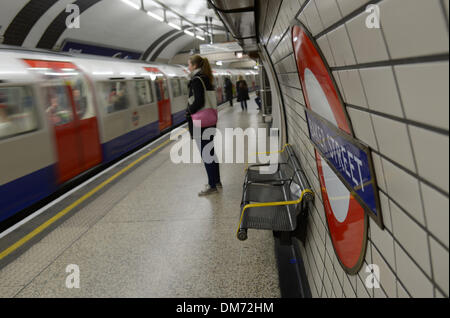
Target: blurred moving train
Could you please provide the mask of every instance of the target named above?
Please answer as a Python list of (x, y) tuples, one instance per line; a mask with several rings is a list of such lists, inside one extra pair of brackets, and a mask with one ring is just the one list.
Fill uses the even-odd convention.
[[(185, 67), (85, 56), (31, 51), (0, 46), (0, 223), (54, 193), (63, 185), (86, 171), (109, 163), (138, 147), (154, 139), (184, 122), (188, 96), (188, 71)], [(229, 76), (235, 84), (239, 75), (245, 76), (251, 90), (256, 88), (258, 73), (254, 71), (216, 69), (214, 73), (219, 104), (225, 102), (224, 77)]]

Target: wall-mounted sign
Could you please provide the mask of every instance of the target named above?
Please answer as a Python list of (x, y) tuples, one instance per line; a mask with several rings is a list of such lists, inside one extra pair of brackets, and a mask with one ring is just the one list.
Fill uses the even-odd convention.
[(379, 201), (376, 186), (375, 176), (369, 148), (368, 147), (312, 112), (308, 110), (307, 117), (310, 135), (311, 140), (321, 155), (327, 162), (332, 169), (360, 203), (365, 207), (367, 212), (378, 222), (380, 222), (381, 212), (378, 203)]
[(311, 141), (316, 148), (315, 152), (316, 162), (323, 203), (330, 235), (336, 255), (341, 265), (347, 273), (356, 274), (360, 269), (365, 258), (367, 243), (368, 215), (377, 216), (377, 222), (382, 226), (378, 200), (376, 196), (376, 182), (370, 171), (371, 163), (370, 153), (365, 146), (355, 140), (350, 122), (332, 76), (323, 58), (308, 32), (303, 25), (294, 24), (292, 28), (292, 41), (299, 76), (307, 109), (307, 115)]
[(123, 59), (140, 59), (142, 53), (134, 51), (124, 50), (117, 48), (95, 45), (76, 41), (66, 40), (62, 46), (61, 51), (65, 52), (96, 55), (116, 58)]

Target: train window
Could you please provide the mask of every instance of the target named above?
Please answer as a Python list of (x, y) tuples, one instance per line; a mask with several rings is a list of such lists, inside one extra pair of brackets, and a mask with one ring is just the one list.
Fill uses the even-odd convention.
[(0, 139), (6, 138), (11, 136), (28, 132), (35, 130), (38, 128), (37, 116), (35, 111), (34, 98), (31, 87), (0, 87)]
[(102, 83), (102, 97), (105, 108), (107, 113), (112, 113), (123, 110), (127, 109), (129, 105), (128, 96), (127, 83), (124, 81), (112, 81), (110, 82), (106, 82)]
[(151, 88), (151, 82), (150, 82), (142, 80), (140, 81), (134, 81), (137, 98), (138, 106), (146, 105), (151, 104), (154, 102), (154, 98), (152, 89)]
[(71, 85), (73, 97), (78, 118), (81, 120), (90, 118), (95, 117), (95, 111), (93, 105), (92, 99), (92, 95), (89, 89), (89, 87), (86, 81), (83, 77), (79, 77), (72, 81)]
[(189, 95), (188, 84), (188, 80), (184, 78), (182, 80), (181, 78), (181, 83), (183, 94), (183, 95), (187, 96)]
[(181, 87), (179, 79), (175, 78), (171, 79), (171, 84), (173, 92), (173, 97), (176, 98), (182, 95)]
[(72, 109), (67, 93), (67, 86), (63, 85), (51, 85), (44, 88), (46, 112), (52, 123), (56, 126), (64, 125), (73, 121), (73, 113)]
[[(155, 81), (156, 90), (158, 101), (169, 99), (168, 94), (167, 85), (166, 81), (162, 79), (157, 79), (159, 80)], [(161, 90), (162, 87), (162, 92)]]

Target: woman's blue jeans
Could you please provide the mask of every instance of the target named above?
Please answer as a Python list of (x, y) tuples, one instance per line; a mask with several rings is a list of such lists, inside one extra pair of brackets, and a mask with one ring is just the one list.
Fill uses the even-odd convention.
[[(206, 146), (212, 142), (214, 142), (214, 135), (212, 135), (206, 140), (196, 138), (197, 145), (199, 148), (205, 167), (208, 177), (208, 183), (211, 188), (216, 188), (216, 184), (221, 183), (219, 164), (216, 156), (214, 147), (212, 147), (209, 154), (208, 153), (204, 154), (203, 152)], [(214, 158), (214, 160), (210, 163), (203, 157), (206, 156), (210, 158)], [(202, 128), (202, 137), (204, 130), (207, 128)]]

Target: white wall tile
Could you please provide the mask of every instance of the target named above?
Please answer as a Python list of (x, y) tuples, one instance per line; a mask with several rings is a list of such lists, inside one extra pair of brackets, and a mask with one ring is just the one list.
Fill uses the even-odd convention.
[(448, 296), (444, 296), (439, 290), (435, 288), (435, 294), (436, 296), (434, 297), (439, 298), (448, 298)]
[(337, 66), (341, 66), (352, 65), (357, 64), (353, 53), (348, 35), (344, 25), (343, 25), (328, 33), (328, 36), (335, 61)]
[(333, 289), (337, 298), (341, 298), (344, 297), (343, 294), (343, 289), (341, 285), (340, 286), (340, 281), (337, 275), (337, 272), (335, 271), (334, 270), (332, 274), (333, 276), (332, 283)]
[(448, 20), (449, 18), (449, 0), (445, 0), (443, 1), (444, 3), (445, 9), (447, 17)]
[[(418, 180), (401, 169), (393, 165), (393, 164), (382, 158), (382, 164), (384, 169), (388, 191), (389, 196), (395, 200), (417, 220), (422, 224), (424, 224), (424, 220), (422, 211)], [(391, 214), (393, 214), (392, 207), (391, 205)]]
[(348, 277), (344, 277), (344, 291), (345, 297), (350, 298), (356, 298), (356, 295), (353, 289)]
[(341, 15), (339, 9), (337, 5), (336, 0), (315, 0), (315, 3), (319, 13), (322, 22), (325, 29), (329, 27), (340, 19), (341, 19)]
[(345, 92), (343, 88), (341, 79), (340, 78), (339, 72), (335, 72), (337, 71), (333, 72), (333, 77), (334, 79), (340, 94), (341, 98), (345, 101), (346, 99)]
[(355, 10), (366, 4), (369, 1), (367, 0), (337, 0), (338, 4), (343, 15), (344, 16), (346, 16), (351, 13)]
[(326, 35), (323, 36), (317, 40), (317, 43), (321, 50), (324, 56), (327, 61), (326, 61), (330, 67), (336, 66), (335, 65), (334, 58), (329, 44), (328, 39)]
[(409, 138), (406, 124), (383, 117), (375, 115), (372, 116), (376, 136), (378, 141), (379, 149), (382, 154), (412, 171), (415, 171), (415, 167)]
[(372, 153), (372, 157), (374, 165), (374, 168), (377, 180), (377, 184), (379, 188), (385, 191), (387, 191), (387, 188), (385, 180), (384, 173), (381, 162), (381, 159), (379, 155), (375, 153)]
[(307, 18), (310, 29), (309, 30), (313, 36), (314, 36), (320, 32), (324, 29), (321, 20), (320, 20), (318, 12), (314, 3), (314, 1), (310, 1), (305, 8), (303, 13), (306, 17)]
[(400, 298), (410, 298), (409, 294), (406, 291), (403, 287), (398, 281), (397, 283), (397, 289), (398, 293), (397, 297)]
[(440, 0), (386, 0), (380, 3), (380, 19), (392, 58), (402, 58), (438, 54), (448, 52), (449, 41), (446, 23), (441, 12)]
[(378, 250), (383, 252), (383, 256), (391, 267), (395, 268), (394, 244), (394, 241), (391, 235), (386, 231), (381, 230), (378, 225), (377, 226), (373, 221), (370, 228), (371, 236), (371, 240)]
[(297, 14), (297, 13), (300, 9), (301, 5), (298, 0), (288, 0), (288, 6), (292, 15)]
[(376, 288), (374, 291), (374, 297), (377, 298), (387, 298), (387, 296), (381, 288), (376, 289), (378, 288)]
[(369, 145), (373, 149), (378, 150), (371, 120), (369, 113), (348, 107), (347, 110), (351, 122), (353, 127), (356, 138)]
[(421, 185), (424, 203), (425, 211), (426, 218), (429, 231), (431, 232), (439, 239), (448, 247), (449, 245), (449, 198), (443, 195), (427, 185), (423, 183)]
[(400, 99), (397, 90), (393, 72), (391, 67), (378, 67), (374, 68), (368, 68), (360, 70), (361, 77), (368, 101), (370, 109), (387, 114), (393, 115), (399, 117), (403, 117), (403, 112), (401, 106)]
[(449, 137), (444, 135), (440, 134), (417, 127), (411, 126), (410, 130), (415, 156), (417, 162), (419, 175), (444, 190), (448, 193), (449, 189)]
[(394, 235), (406, 250), (411, 257), (416, 261), (425, 272), (431, 277), (431, 271), (429, 257), (429, 250), (426, 232), (420, 227), (396, 205), (391, 202), (392, 221), (393, 223)]
[[(357, 278), (357, 297), (360, 298), (369, 298), (369, 295), (365, 287), (363, 282), (362, 282), (360, 278)], [(364, 266), (363, 267), (364, 269)]]
[(446, 294), (449, 295), (449, 252), (446, 250), (431, 237), (430, 243), (432, 259), (432, 263), (435, 280), (439, 287), (441, 287)]
[(363, 13), (354, 18), (346, 23), (350, 38), (356, 57), (358, 63), (365, 63), (388, 60), (389, 58), (382, 35), (381, 30), (374, 28), (370, 29), (366, 27), (366, 22), (367, 14)]
[(391, 214), (389, 200), (385, 194), (381, 192), (379, 192), (380, 202), (383, 219), (384, 226), (389, 230), (392, 232)]
[(363, 107), (367, 107), (367, 104), (358, 70), (348, 70), (344, 71), (337, 72), (339, 73), (339, 77), (345, 93), (345, 99), (346, 103), (354, 105)]
[(407, 118), (416, 121), (447, 129), (449, 128), (449, 92), (448, 88), (449, 84), (449, 66), (448, 62), (436, 62), (434, 63), (429, 63), (408, 65), (396, 66), (395, 71), (397, 75), (400, 90), (404, 105)]
[[(397, 274), (399, 278), (409, 292), (413, 297), (433, 297), (433, 287), (430, 281), (423, 273), (413, 262), (407, 254), (396, 244), (395, 245), (396, 256), (397, 262)], [(399, 297), (403, 297), (403, 293), (399, 291)]]
[[(373, 255), (373, 263), (379, 267), (380, 271), (380, 278), (379, 280), (381, 285), (386, 292), (388, 297), (396, 297), (396, 280), (395, 276), (392, 272), (387, 264), (377, 249), (374, 248), (372, 251)], [(394, 248), (394, 246), (391, 247)]]
[(303, 11), (303, 13), (300, 14), (297, 18), (309, 31), (310, 29), (310, 27), (306, 16)]

